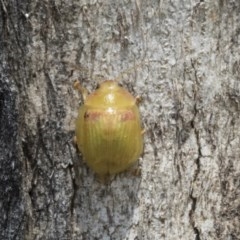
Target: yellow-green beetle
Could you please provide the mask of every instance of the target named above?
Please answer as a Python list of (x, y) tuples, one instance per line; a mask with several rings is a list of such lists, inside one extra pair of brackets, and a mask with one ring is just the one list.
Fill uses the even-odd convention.
[(143, 133), (138, 106), (137, 107), (138, 98), (134, 98), (128, 91), (118, 85), (117, 81), (107, 80), (100, 84), (100, 87), (92, 93), (88, 95), (86, 89), (82, 88), (78, 82), (75, 83), (75, 87), (79, 90), (82, 95), (84, 103), (79, 109), (78, 117), (76, 121), (76, 139), (78, 147), (89, 167), (100, 176), (112, 175), (123, 171), (127, 169), (137, 161), (143, 150)]

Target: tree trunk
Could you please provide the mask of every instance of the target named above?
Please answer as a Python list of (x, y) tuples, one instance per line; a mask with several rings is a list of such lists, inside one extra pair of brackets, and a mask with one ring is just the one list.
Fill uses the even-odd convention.
[[(0, 195), (0, 239), (91, 239), (144, 239), (190, 240), (217, 239), (240, 239), (240, 96), (240, 26), (240, 0), (200, 1), (181, 0), (173, 1), (159, 1), (127, 0), (123, 1), (45, 0), (0, 0), (0, 7)], [(118, 79), (132, 94), (143, 96), (143, 101), (140, 107), (143, 123), (146, 129), (144, 154), (139, 161), (142, 176), (133, 176), (129, 171), (119, 174), (106, 183), (101, 183), (83, 161), (72, 141), (74, 134), (74, 124), (80, 99), (72, 87), (74, 79), (80, 79), (81, 83), (90, 90), (103, 79)]]

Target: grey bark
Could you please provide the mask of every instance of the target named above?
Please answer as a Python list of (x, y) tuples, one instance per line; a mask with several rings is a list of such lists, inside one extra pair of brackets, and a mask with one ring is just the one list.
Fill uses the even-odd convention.
[[(223, 1), (192, 1), (188, 0), (166, 1), (143, 1), (139, 0), (111, 1), (93, 0), (89, 1), (33, 0), (0, 0), (0, 203), (0, 239), (181, 239), (240, 239), (240, 139), (239, 135), (240, 125), (239, 111), (240, 107), (240, 37), (240, 4), (239, 0)], [(77, 78), (91, 91), (100, 79), (118, 78), (135, 95), (141, 95), (144, 100), (140, 107), (143, 123), (146, 129), (144, 154), (140, 160), (141, 176), (133, 176), (129, 171), (113, 177), (107, 184), (101, 183), (83, 161), (72, 142), (74, 134), (74, 122), (79, 104), (79, 96), (72, 88), (72, 82)]]

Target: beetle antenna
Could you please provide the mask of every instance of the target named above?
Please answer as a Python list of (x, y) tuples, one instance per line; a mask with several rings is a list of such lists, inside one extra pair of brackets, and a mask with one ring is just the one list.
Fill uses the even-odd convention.
[(80, 92), (82, 99), (82, 100), (84, 103), (87, 97), (88, 93), (88, 92), (86, 88), (82, 87), (79, 81), (77, 80), (75, 80), (73, 84), (74, 89), (78, 90)]

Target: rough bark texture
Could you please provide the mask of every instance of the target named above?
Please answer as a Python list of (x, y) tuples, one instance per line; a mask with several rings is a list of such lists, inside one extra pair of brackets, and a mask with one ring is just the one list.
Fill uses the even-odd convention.
[[(92, 0), (88, 1), (80, 0), (65, 1), (61, 0), (0, 0), (0, 214), (0, 239), (142, 239), (197, 239), (226, 239), (231, 240), (240, 239), (240, 115), (240, 37), (240, 0), (201, 1), (187, 0), (167, 1), (155, 0), (151, 1), (135, 0), (116, 1)], [(140, 160), (141, 176), (137, 177), (128, 172), (117, 175), (106, 184), (100, 183), (94, 174), (83, 162), (72, 142), (79, 98), (72, 88), (72, 81), (79, 78), (84, 86), (91, 90), (100, 79), (112, 79), (127, 71), (119, 80), (134, 94), (142, 96), (144, 100), (140, 108), (144, 125), (146, 129), (144, 155)]]

